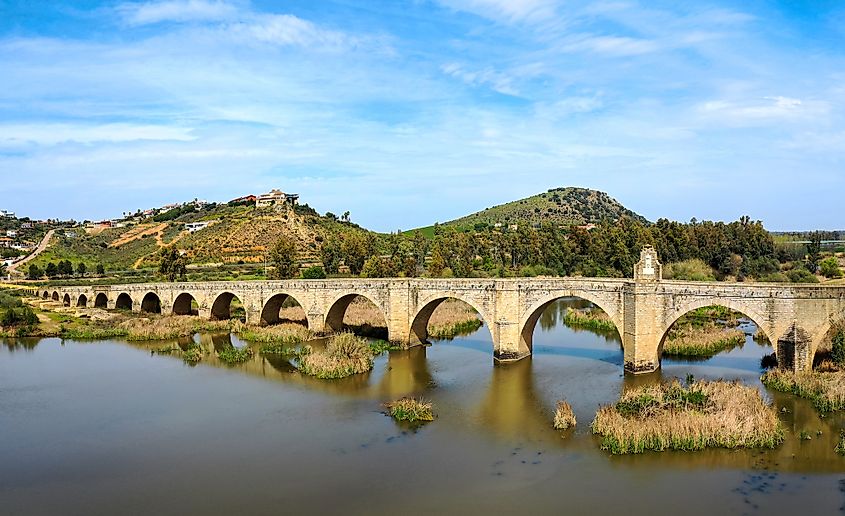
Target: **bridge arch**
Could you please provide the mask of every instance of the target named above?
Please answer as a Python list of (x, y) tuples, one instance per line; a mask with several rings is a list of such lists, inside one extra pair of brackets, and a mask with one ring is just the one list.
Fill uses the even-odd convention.
[(185, 292), (181, 293), (174, 299), (172, 312), (176, 315), (199, 315), (198, 308), (195, 311), (194, 306), (195, 303), (199, 308), (199, 304), (197, 300), (192, 294)]
[(43, 293), (42, 297), (44, 300), (48, 300), (50, 296), (49, 291), (45, 290)]
[(52, 300), (53, 301), (57, 302), (60, 301), (60, 296), (58, 291), (54, 291), (51, 296)]
[(162, 308), (161, 301), (158, 295), (153, 292), (149, 292), (142, 298), (141, 307), (141, 312), (149, 313), (162, 314)]
[(282, 320), (280, 314), (285, 304), (289, 304), (291, 300), (297, 304), (302, 309), (305, 320), (305, 326), (309, 327), (308, 317), (303, 305), (297, 298), (287, 293), (277, 293), (269, 298), (265, 303), (262, 309), (260, 323), (268, 325), (279, 324)]
[(418, 305), (419, 307), (417, 311), (413, 316), (410, 329), (410, 343), (426, 343), (429, 337), (428, 330), (429, 323), (432, 316), (438, 307), (448, 300), (453, 299), (461, 302), (471, 307), (477, 312), (483, 323), (489, 329), (491, 340), (495, 346), (495, 337), (493, 333), (493, 329), (485, 311), (480, 305), (471, 299), (453, 295), (437, 295), (427, 299)]
[(108, 296), (104, 293), (100, 293), (96, 295), (94, 302), (94, 308), (108, 308)]
[(70, 294), (65, 294), (62, 300), (63, 305), (66, 307), (70, 307), (71, 305), (71, 299)]
[(211, 311), (211, 316), (212, 320), (227, 320), (233, 318), (233, 313), (232, 306), (235, 301), (242, 305), (243, 303), (243, 298), (234, 293), (227, 291), (225, 291), (217, 295), (217, 296), (212, 304)]
[[(779, 336), (773, 327), (762, 324), (767, 319), (755, 309), (742, 303), (738, 303), (730, 299), (708, 298), (699, 299), (683, 304), (667, 315), (660, 332), (660, 342), (662, 343), (670, 329), (680, 318), (697, 309), (713, 306), (723, 307), (740, 313), (747, 317), (757, 326), (758, 330), (762, 330), (770, 340), (771, 344), (775, 347), (776, 341)], [(774, 338), (775, 342), (771, 342)]]
[(131, 297), (128, 293), (123, 292), (119, 294), (116, 300), (115, 305), (115, 309), (121, 310), (125, 310), (132, 311), (134, 303)]
[(88, 298), (85, 294), (82, 294), (78, 297), (76, 305), (78, 307), (87, 307), (88, 303)]
[(356, 298), (360, 297), (365, 299), (375, 306), (385, 322), (385, 326), (388, 326), (388, 316), (385, 309), (371, 297), (366, 294), (358, 292), (352, 292), (343, 294), (337, 297), (329, 304), (329, 308), (326, 313), (325, 324), (326, 331), (331, 332), (338, 332), (343, 330), (344, 326), (344, 317), (350, 305)]
[(531, 353), (533, 349), (533, 338), (537, 323), (547, 308), (557, 301), (568, 298), (577, 298), (592, 303), (607, 315), (616, 328), (624, 347), (624, 338), (623, 340), (624, 325), (618, 314), (618, 310), (610, 310), (611, 306), (607, 301), (602, 299), (590, 292), (584, 291), (566, 291), (549, 295), (532, 305), (524, 314), (520, 327), (520, 333), (519, 354)]

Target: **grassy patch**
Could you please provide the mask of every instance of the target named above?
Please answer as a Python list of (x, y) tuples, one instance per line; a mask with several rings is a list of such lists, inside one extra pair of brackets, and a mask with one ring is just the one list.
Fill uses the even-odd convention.
[(574, 328), (579, 328), (603, 332), (613, 332), (617, 331), (616, 325), (610, 319), (601, 309), (577, 310), (568, 307), (564, 319), (564, 323), (567, 327)]
[(663, 356), (694, 357), (709, 358), (723, 351), (741, 346), (745, 343), (745, 333), (737, 329), (729, 330), (713, 325), (703, 328), (690, 327), (680, 331), (671, 333), (664, 344), (663, 351)]
[(779, 391), (789, 393), (810, 400), (816, 409), (822, 412), (831, 412), (845, 409), (845, 372), (801, 372), (797, 373), (779, 370), (772, 370), (765, 373), (761, 378), (762, 383), (767, 387)]
[(367, 340), (350, 333), (341, 333), (330, 338), (325, 351), (313, 352), (302, 357), (300, 361), (300, 370), (305, 374), (322, 379), (338, 379), (370, 371), (373, 367), (373, 354)]
[(602, 437), (602, 448), (614, 454), (642, 453), (646, 451), (682, 450), (690, 451), (713, 447), (736, 448), (773, 448), (783, 441), (783, 431), (774, 408), (767, 404), (756, 389), (733, 382), (699, 382), (686, 387), (676, 382), (636, 388), (625, 393), (616, 404), (600, 408), (592, 425), (592, 432)]
[(280, 324), (280, 325), (261, 327), (245, 327), (239, 332), (239, 336), (246, 341), (265, 344), (276, 345), (281, 345), (285, 347), (297, 346), (314, 338), (314, 334), (304, 326), (297, 324)]
[(376, 340), (369, 343), (369, 346), (373, 356), (379, 356), (385, 353), (392, 351), (398, 351), (404, 349), (402, 346), (394, 345), (388, 341), (382, 340)]
[(254, 355), (253, 349), (245, 348), (240, 349), (232, 347), (223, 350), (217, 353), (218, 358), (223, 362), (229, 365), (234, 365), (244, 363), (250, 360)]
[(201, 347), (197, 344), (193, 343), (184, 350), (182, 356), (183, 360), (190, 365), (194, 365), (201, 361), (204, 353)]
[(422, 399), (410, 398), (404, 398), (384, 404), (387, 409), (387, 414), (397, 421), (401, 421), (413, 423), (434, 421), (433, 404)]
[(556, 430), (566, 430), (576, 426), (577, 421), (571, 406), (568, 402), (562, 400), (557, 402), (553, 425)]

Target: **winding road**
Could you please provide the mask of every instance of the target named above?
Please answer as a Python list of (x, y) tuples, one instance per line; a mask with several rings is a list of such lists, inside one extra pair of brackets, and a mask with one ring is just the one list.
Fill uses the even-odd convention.
[(7, 269), (10, 274), (15, 274), (24, 275), (25, 273), (18, 271), (18, 268), (24, 265), (39, 255), (46, 250), (56, 230), (51, 228), (46, 234), (35, 250), (23, 259), (11, 265)]

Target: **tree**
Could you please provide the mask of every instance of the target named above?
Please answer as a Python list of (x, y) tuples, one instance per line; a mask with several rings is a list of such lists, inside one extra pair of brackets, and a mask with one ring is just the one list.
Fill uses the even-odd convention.
[(166, 277), (168, 281), (175, 282), (177, 279), (182, 280), (186, 279), (187, 266), (185, 257), (175, 248), (162, 250), (159, 271), (162, 274)]
[(322, 267), (318, 266), (312, 266), (302, 271), (301, 276), (304, 279), (326, 279), (326, 272)]
[(77, 266), (76, 270), (78, 275), (82, 277), (84, 277), (87, 271), (87, 268), (84, 262), (80, 262)]
[(819, 263), (819, 273), (827, 278), (839, 278), (843, 277), (843, 271), (840, 269), (838, 260), (834, 257), (828, 257)]
[(820, 259), (821, 247), (821, 242), (822, 236), (820, 232), (816, 231), (810, 234), (810, 240), (807, 247), (808, 270), (813, 273), (817, 272), (819, 257)]
[(55, 263), (49, 262), (46, 267), (45, 272), (48, 278), (53, 279), (59, 276), (59, 270)]
[(273, 277), (277, 279), (289, 279), (298, 275), (299, 271), (298, 254), (296, 242), (292, 239), (286, 236), (282, 236), (276, 243), (270, 253), (269, 257), (275, 268)]
[(96, 268), (96, 273), (98, 276), (102, 276), (105, 275), (105, 269), (103, 265), (102, 264), (98, 264)]
[(32, 279), (35, 280), (40, 279), (44, 276), (44, 272), (35, 264), (30, 264), (28, 271), (28, 279)]
[(4, 277), (7, 275), (7, 271), (5, 263), (0, 262), (0, 277)]
[(344, 222), (350, 222), (350, 215), (351, 217), (350, 211), (345, 211), (342, 215), (341, 220)]
[(57, 267), (58, 275), (65, 276), (72, 276), (74, 272), (73, 264), (68, 260), (63, 260), (59, 262)]
[(372, 257), (366, 260), (360, 273), (362, 277), (373, 278), (379, 278), (396, 277), (398, 274), (392, 259), (385, 257), (380, 257)]

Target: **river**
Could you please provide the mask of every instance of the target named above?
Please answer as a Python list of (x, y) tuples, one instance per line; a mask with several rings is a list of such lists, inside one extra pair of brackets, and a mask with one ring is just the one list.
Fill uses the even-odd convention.
[[(833, 514), (845, 506), (845, 460), (833, 452), (844, 416), (820, 417), (806, 400), (766, 391), (759, 382), (761, 357), (772, 350), (748, 338), (745, 345), (705, 361), (664, 360), (660, 373), (634, 377), (624, 375), (619, 337), (569, 329), (561, 323), (565, 307), (578, 302), (566, 300), (551, 306), (537, 325), (533, 358), (500, 367), (493, 364), (490, 332), (485, 326), (471, 335), (378, 357), (373, 372), (340, 381), (322, 381), (301, 376), (287, 361), (258, 356), (244, 365), (228, 367), (209, 357), (192, 367), (178, 357), (150, 353), (168, 344), (142, 345), (117, 341), (75, 342), (55, 339), (0, 341), (0, 514), (337, 514), (544, 514), (548, 513), (601, 514)], [(588, 429), (599, 405), (615, 402), (622, 390), (632, 385), (690, 374), (700, 379), (736, 379), (759, 388), (776, 403), (788, 432), (785, 443), (774, 451), (717, 450), (610, 456)], [(383, 414), (382, 403), (407, 395), (422, 396), (434, 402), (437, 421), (418, 428), (399, 425)], [(577, 429), (558, 433), (551, 426), (555, 402), (564, 397), (572, 404), (578, 420)], [(228, 335), (194, 337), (206, 348), (245, 344)], [(798, 440), (800, 430), (813, 439)]]

